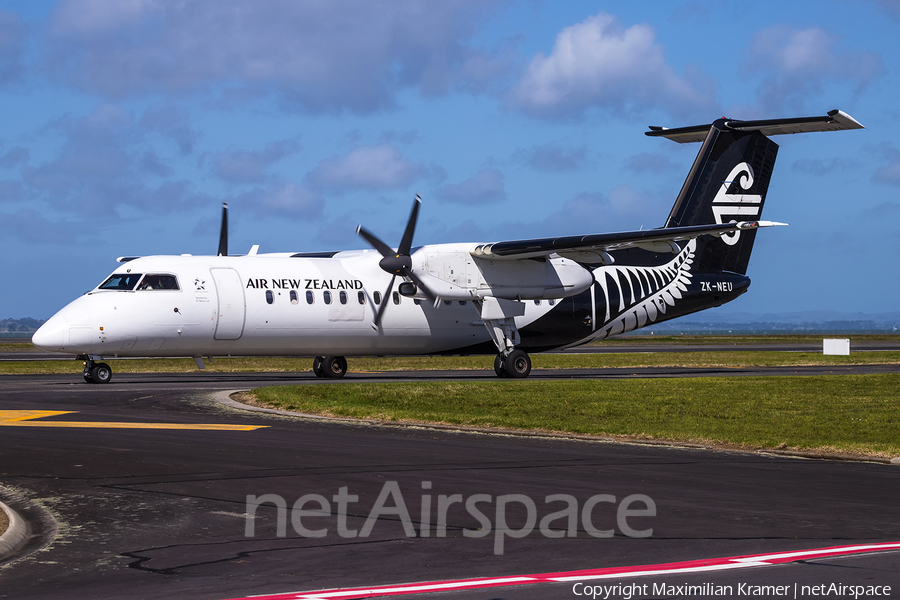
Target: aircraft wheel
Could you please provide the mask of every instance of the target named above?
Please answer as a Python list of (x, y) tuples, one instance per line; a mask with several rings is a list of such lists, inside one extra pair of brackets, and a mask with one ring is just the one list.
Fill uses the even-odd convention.
[(321, 378), (325, 377), (325, 374), (323, 368), (325, 357), (321, 356), (316, 356), (314, 359), (312, 368), (313, 372), (317, 378)]
[(108, 383), (111, 379), (112, 371), (108, 364), (104, 363), (98, 363), (91, 369), (90, 376), (93, 383), (98, 383), (103, 384)]
[(502, 354), (497, 354), (494, 360), (494, 369), (497, 376), (503, 378), (508, 377), (507, 373), (505, 369), (504, 360)]
[(330, 357), (324, 357), (322, 368), (324, 377), (334, 379), (342, 378), (347, 373), (347, 362), (345, 358), (341, 356), (335, 357), (328, 356)]
[(504, 362), (504, 369), (508, 377), (515, 378), (526, 378), (530, 373), (532, 367), (530, 357), (524, 351), (516, 349), (511, 352), (506, 358)]

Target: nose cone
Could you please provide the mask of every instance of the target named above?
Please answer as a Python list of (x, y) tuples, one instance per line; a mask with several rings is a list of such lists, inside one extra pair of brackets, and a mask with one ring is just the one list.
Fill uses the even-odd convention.
[(65, 318), (59, 314), (56, 314), (39, 328), (33, 335), (32, 342), (35, 346), (44, 350), (56, 352), (61, 350), (65, 346), (69, 325)]

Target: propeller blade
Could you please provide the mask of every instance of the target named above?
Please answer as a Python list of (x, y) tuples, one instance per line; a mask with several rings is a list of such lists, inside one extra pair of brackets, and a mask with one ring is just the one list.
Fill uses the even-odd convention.
[(228, 252), (228, 233), (227, 214), (228, 210), (227, 203), (223, 202), (222, 218), (218, 250), (218, 256), (227, 256)]
[(396, 276), (392, 276), (386, 291), (383, 296), (381, 304), (379, 307), (373, 322), (373, 328), (377, 330), (380, 326), (381, 319), (388, 304), (392, 288), (396, 278)]
[(357, 226), (357, 234), (362, 237), (385, 258), (394, 257), (398, 254), (391, 248), (377, 237), (362, 226)]
[(424, 283), (413, 271), (407, 269), (404, 275), (413, 281), (426, 297), (433, 302), (436, 302), (437, 297)]
[(409, 255), (416, 225), (418, 212), (421, 202), (421, 197), (417, 194), (415, 198), (412, 210), (408, 221), (407, 226), (400, 243), (397, 254), (402, 255)]

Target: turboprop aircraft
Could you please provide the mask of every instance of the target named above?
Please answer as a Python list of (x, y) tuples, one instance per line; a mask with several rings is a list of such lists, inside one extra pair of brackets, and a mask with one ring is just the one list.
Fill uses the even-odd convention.
[(652, 126), (646, 135), (702, 145), (664, 226), (656, 229), (525, 240), (412, 246), (420, 202), (417, 196), (399, 246), (394, 249), (362, 226), (356, 230), (375, 250), (259, 254), (257, 245), (242, 257), (227, 254), (227, 205), (224, 209), (218, 256), (156, 256), (119, 258), (120, 266), (96, 288), (62, 308), (33, 335), (33, 343), (42, 349), (71, 353), (84, 362), (83, 378), (90, 383), (108, 383), (113, 373), (103, 357), (193, 357), (202, 370), (205, 356), (311, 356), (316, 377), (340, 378), (348, 371), (345, 356), (389, 355), (495, 354), (494, 369), (499, 377), (527, 378), (531, 370), (530, 352), (568, 348), (724, 304), (746, 292), (751, 280), (745, 275), (758, 229), (781, 224), (760, 219), (779, 147), (768, 135), (858, 129), (864, 126), (845, 113), (835, 109), (820, 117), (746, 121), (721, 118), (708, 125), (669, 129)]

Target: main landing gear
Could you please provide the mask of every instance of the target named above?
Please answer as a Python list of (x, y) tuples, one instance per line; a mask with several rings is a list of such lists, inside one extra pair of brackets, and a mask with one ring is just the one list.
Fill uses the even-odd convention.
[(513, 349), (505, 358), (502, 352), (495, 357), (494, 364), (494, 370), (498, 377), (521, 378), (526, 378), (530, 373), (532, 367), (531, 360), (527, 353), (518, 349)]
[(494, 361), (494, 370), (498, 377), (505, 378), (526, 378), (530, 374), (532, 366), (531, 360), (527, 353), (515, 347), (522, 341), (515, 322), (515, 316), (524, 314), (524, 304), (516, 301), (485, 298), (479, 306), (481, 312), (482, 320), (498, 351)]
[(95, 362), (95, 358), (99, 359), (102, 357), (98, 357), (83, 355), (79, 355), (76, 360), (84, 360), (83, 378), (88, 383), (93, 383), (104, 384), (110, 382), (112, 375), (112, 369), (108, 364), (101, 362)]
[(344, 356), (316, 356), (313, 362), (313, 371), (317, 378), (325, 378), (336, 379), (341, 378), (347, 373), (347, 362)]

